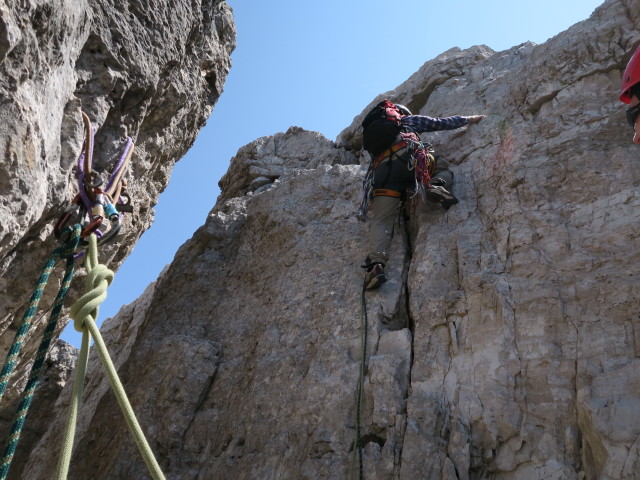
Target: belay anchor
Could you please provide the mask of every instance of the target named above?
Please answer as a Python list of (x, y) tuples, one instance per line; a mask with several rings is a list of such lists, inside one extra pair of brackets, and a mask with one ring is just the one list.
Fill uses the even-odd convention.
[(78, 223), (82, 226), (81, 241), (82, 246), (87, 246), (86, 237), (95, 232), (99, 246), (113, 239), (120, 229), (123, 213), (133, 211), (123, 174), (135, 148), (132, 139), (128, 137), (122, 154), (115, 166), (104, 188), (102, 188), (104, 183), (99, 174), (92, 169), (95, 130), (92, 126), (88, 117), (83, 111), (82, 115), (85, 132), (85, 139), (82, 151), (78, 159), (76, 175), (79, 193), (76, 195), (60, 217), (54, 228), (54, 235), (59, 239), (62, 232), (68, 224)]

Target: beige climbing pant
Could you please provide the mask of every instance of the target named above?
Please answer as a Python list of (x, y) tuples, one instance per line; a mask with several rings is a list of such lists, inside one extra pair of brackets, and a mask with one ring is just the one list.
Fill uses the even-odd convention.
[(368, 256), (372, 263), (379, 262), (386, 264), (389, 258), (389, 252), (393, 235), (394, 225), (399, 216), (399, 211), (401, 204), (400, 198), (385, 196), (378, 196), (374, 198), (373, 215), (369, 235), (370, 251)]

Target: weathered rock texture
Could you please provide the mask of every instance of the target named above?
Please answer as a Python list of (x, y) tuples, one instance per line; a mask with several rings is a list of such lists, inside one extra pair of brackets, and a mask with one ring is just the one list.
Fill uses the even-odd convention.
[[(397, 226), (388, 273), (390, 280), (378, 291), (367, 294), (369, 329), (363, 417), (364, 466), (366, 479), (634, 479), (640, 470), (640, 334), (638, 285), (640, 216), (638, 153), (617, 98), (622, 68), (639, 42), (640, 0), (610, 0), (590, 18), (540, 46), (525, 44), (501, 53), (483, 47), (451, 50), (432, 60), (388, 96), (418, 112), (437, 116), (486, 113), (485, 121), (458, 131), (424, 135), (453, 164), (460, 203), (448, 211), (426, 205), (413, 205), (410, 218)], [(174, 262), (136, 303), (126, 307), (103, 328), (128, 392), (169, 479), (347, 479), (353, 445), (360, 357), (360, 263), (366, 249), (367, 226), (355, 220), (365, 158), (359, 157), (359, 115), (334, 143), (301, 128), (258, 140), (239, 151), (222, 183), (223, 193), (207, 221), (179, 251)], [(91, 364), (71, 479), (148, 478), (95, 358)], [(56, 463), (47, 448), (59, 439), (63, 421), (54, 421), (28, 461), (23, 478), (48, 478)], [(68, 386), (56, 406), (68, 403)]]
[[(20, 478), (26, 459), (30, 453), (30, 447), (36, 444), (50, 427), (51, 420), (59, 413), (54, 408), (62, 390), (73, 377), (74, 368), (77, 362), (77, 350), (72, 346), (59, 339), (51, 348), (47, 357), (33, 401), (28, 414), (28, 419), (25, 423), (20, 439), (20, 446), (17, 450), (11, 466), (9, 478)], [(21, 398), (16, 398), (10, 403), (3, 399), (3, 408), (0, 414), (0, 421), (8, 427), (13, 423), (15, 413), (20, 403)], [(3, 441), (6, 441), (6, 434), (3, 430)]]
[[(41, 268), (56, 244), (51, 234), (54, 223), (78, 190), (73, 169), (83, 142), (81, 110), (87, 113), (97, 128), (94, 168), (110, 171), (120, 154), (126, 136), (132, 136), (137, 146), (126, 176), (135, 210), (126, 220), (120, 236), (102, 252), (111, 268), (117, 268), (153, 219), (153, 206), (167, 183), (173, 166), (192, 144), (219, 96), (230, 65), (230, 54), (235, 45), (235, 30), (230, 7), (222, 0), (133, 2), (114, 0), (0, 1), (0, 333), (0, 349), (3, 358), (13, 337)], [(32, 328), (17, 375), (18, 379), (7, 395), (12, 399), (25, 382), (23, 375), (39, 342), (43, 322), (40, 316)], [(61, 273), (56, 271), (42, 303), (45, 310), (58, 285)]]

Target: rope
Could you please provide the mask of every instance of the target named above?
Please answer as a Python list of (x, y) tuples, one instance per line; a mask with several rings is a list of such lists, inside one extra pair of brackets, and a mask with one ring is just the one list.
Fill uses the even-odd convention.
[(35, 289), (7, 357), (0, 378), (0, 400), (5, 392), (9, 379), (15, 368), (18, 356), (35, 315), (45, 287), (57, 261), (61, 259), (66, 259), (66, 267), (61, 286), (55, 299), (51, 314), (33, 364), (7, 440), (0, 465), (0, 479), (4, 480), (7, 476), (13, 459), (30, 405), (52, 340), (63, 305), (64, 300), (68, 292), (74, 272), (74, 253), (80, 240), (81, 226), (76, 224), (71, 231), (69, 237), (65, 243), (53, 252), (42, 271)]
[(113, 279), (113, 272), (102, 265), (98, 263), (96, 234), (92, 234), (89, 238), (89, 243), (85, 263), (88, 275), (85, 286), (86, 293), (71, 307), (71, 316), (74, 320), (74, 328), (83, 334), (80, 357), (74, 382), (71, 406), (60, 459), (56, 476), (56, 480), (63, 480), (67, 477), (73, 446), (78, 409), (82, 394), (87, 362), (89, 346), (89, 334), (93, 337), (97, 351), (123, 413), (126, 421), (141, 454), (154, 480), (166, 480), (136, 418), (116, 371), (95, 321), (98, 315), (99, 306), (106, 297), (106, 289)]
[(366, 291), (365, 284), (363, 284), (361, 296), (361, 358), (359, 380), (357, 393), (356, 416), (356, 426), (352, 465), (355, 469), (355, 456), (358, 455), (359, 475), (359, 479), (364, 480), (363, 455), (361, 441), (361, 421), (363, 405), (363, 399), (365, 372), (367, 349), (367, 341), (368, 319), (365, 293)]
[(83, 333), (80, 353), (76, 369), (67, 423), (65, 430), (64, 437), (56, 474), (56, 480), (67, 478), (73, 449), (73, 440), (75, 436), (75, 431), (77, 423), (79, 407), (83, 393), (84, 387), (84, 380), (88, 361), (89, 343), (89, 335)]

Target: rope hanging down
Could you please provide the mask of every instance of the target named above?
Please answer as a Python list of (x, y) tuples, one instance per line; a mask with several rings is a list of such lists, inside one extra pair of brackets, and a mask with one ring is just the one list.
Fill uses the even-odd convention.
[[(113, 277), (113, 272), (97, 262), (97, 243), (103, 244), (114, 238), (119, 231), (124, 213), (133, 211), (123, 175), (134, 148), (132, 139), (128, 138), (123, 152), (103, 189), (103, 181), (99, 174), (92, 170), (93, 150), (95, 130), (86, 114), (82, 113), (85, 135), (83, 149), (78, 159), (77, 178), (79, 192), (61, 216), (54, 228), (54, 235), (65, 244), (55, 250), (44, 267), (0, 374), (0, 401), (18, 361), (19, 355), (50, 276), (58, 260), (66, 259), (65, 273), (25, 388), (8, 437), (0, 465), (0, 480), (6, 479), (48, 351), (74, 272), (75, 261), (83, 252), (78, 253), (78, 247), (89, 245), (90, 254), (87, 258), (87, 267), (90, 272), (87, 281), (91, 287), (85, 296), (80, 299), (82, 307), (72, 310), (79, 320), (75, 327), (83, 332), (83, 342), (76, 377), (84, 379), (89, 347), (88, 328), (94, 339), (100, 356), (136, 441), (155, 480), (164, 478), (135, 418), (95, 322), (99, 305), (106, 296), (106, 289)], [(83, 380), (74, 387), (74, 404), (69, 416), (74, 418), (74, 432)], [(59, 478), (65, 478), (68, 470), (68, 460), (61, 459)], [(73, 436), (63, 455), (70, 458), (73, 441)], [(109, 219), (110, 225), (102, 224), (105, 219)]]
[(89, 243), (85, 263), (88, 275), (85, 286), (86, 293), (71, 307), (71, 316), (74, 320), (74, 328), (82, 333), (82, 345), (74, 382), (73, 390), (68, 422), (57, 472), (55, 480), (65, 480), (67, 476), (73, 445), (77, 415), (82, 394), (87, 362), (89, 346), (89, 334), (93, 337), (98, 354), (135, 441), (154, 480), (164, 480), (165, 478), (143, 433), (124, 390), (95, 321), (97, 317), (99, 306), (106, 297), (106, 290), (113, 278), (113, 272), (104, 266), (98, 263), (96, 235), (92, 234), (89, 238)]
[(57, 261), (62, 259), (66, 259), (66, 267), (61, 286), (55, 299), (50, 318), (40, 345), (19, 405), (6, 443), (0, 468), (0, 479), (6, 479), (14, 455), (17, 447), (27, 413), (31, 403), (62, 308), (64, 300), (68, 292), (74, 272), (74, 255), (80, 239), (81, 225), (75, 225), (72, 230), (64, 233), (69, 236), (64, 245), (55, 250), (41, 272), (37, 285), (31, 297), (29, 306), (24, 315), (22, 321), (6, 359), (0, 377), (0, 400), (5, 392), (9, 379), (15, 368), (19, 354), (36, 312), (45, 287)]
[[(356, 420), (355, 437), (353, 446), (352, 467), (355, 470), (356, 460), (356, 455), (358, 460), (359, 474), (359, 479), (364, 480), (363, 455), (363, 447), (361, 444), (361, 433), (362, 413), (364, 398), (364, 382), (366, 371), (367, 340), (368, 330), (368, 321), (366, 301), (366, 284), (363, 284), (361, 296), (361, 327), (360, 331), (361, 335), (361, 357), (359, 377), (359, 381), (357, 390), (356, 411)], [(356, 479), (352, 469), (351, 478)]]

